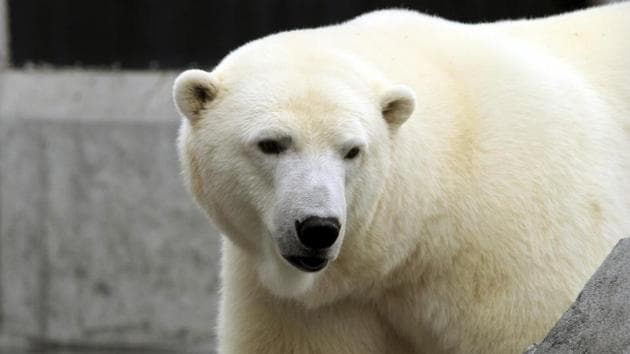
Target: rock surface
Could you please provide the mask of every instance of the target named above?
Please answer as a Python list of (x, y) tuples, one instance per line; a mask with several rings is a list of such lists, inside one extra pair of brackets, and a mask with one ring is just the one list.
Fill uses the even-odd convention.
[(527, 354), (568, 353), (630, 353), (630, 238), (621, 240), (588, 282), (576, 300), (540, 344), (531, 346), (526, 352)]

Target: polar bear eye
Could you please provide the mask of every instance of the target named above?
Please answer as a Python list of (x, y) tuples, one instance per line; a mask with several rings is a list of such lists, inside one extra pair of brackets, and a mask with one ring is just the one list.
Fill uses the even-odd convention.
[(285, 151), (287, 147), (283, 145), (279, 142), (275, 140), (270, 139), (266, 139), (261, 141), (257, 143), (257, 145), (260, 151), (264, 153), (265, 154), (274, 154), (276, 155), (281, 153)]
[(356, 158), (360, 152), (360, 148), (358, 147), (353, 147), (348, 151), (344, 157), (344, 159), (346, 159), (348, 160)]

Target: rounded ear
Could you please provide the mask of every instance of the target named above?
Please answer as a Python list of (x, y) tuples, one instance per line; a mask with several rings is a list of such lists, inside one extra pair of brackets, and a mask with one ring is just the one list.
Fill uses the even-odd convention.
[(178, 76), (175, 80), (173, 88), (173, 95), (175, 104), (180, 113), (192, 122), (199, 120), (203, 115), (204, 111), (211, 102), (216, 98), (218, 90), (215, 80), (211, 76), (211, 74), (206, 71), (195, 69), (185, 71)]
[(381, 98), (381, 108), (383, 116), (387, 123), (393, 126), (401, 126), (412, 114), (415, 107), (415, 94), (409, 87), (402, 85), (398, 85), (391, 87), (385, 91)]

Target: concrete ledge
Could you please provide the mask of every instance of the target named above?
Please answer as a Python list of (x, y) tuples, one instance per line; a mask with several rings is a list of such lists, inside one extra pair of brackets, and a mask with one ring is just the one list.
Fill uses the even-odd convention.
[(541, 343), (528, 348), (526, 354), (569, 353), (630, 353), (630, 239), (626, 238), (621, 240), (588, 282), (574, 303), (558, 322)]
[(178, 72), (164, 71), (125, 71), (115, 72), (111, 71), (81, 70), (4, 70), (0, 82), (0, 121), (31, 119), (62, 121), (73, 119), (83, 121), (109, 121), (114, 120), (156, 122), (176, 122), (180, 119), (173, 106), (171, 92), (173, 81)]

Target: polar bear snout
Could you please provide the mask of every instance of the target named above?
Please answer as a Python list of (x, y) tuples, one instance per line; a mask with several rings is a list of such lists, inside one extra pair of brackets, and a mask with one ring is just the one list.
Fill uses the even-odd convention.
[(339, 219), (332, 217), (325, 217), (311, 216), (301, 222), (297, 221), (295, 222), (297, 235), (302, 245), (311, 250), (323, 250), (331, 247), (335, 242), (339, 236), (340, 226)]
[(283, 258), (293, 266), (305, 272), (316, 272), (324, 269), (329, 262), (334, 256), (331, 250), (340, 236), (341, 224), (338, 218), (334, 217), (328, 217), (310, 216), (301, 221), (295, 220), (295, 229), (302, 251), (296, 253), (282, 254)]

